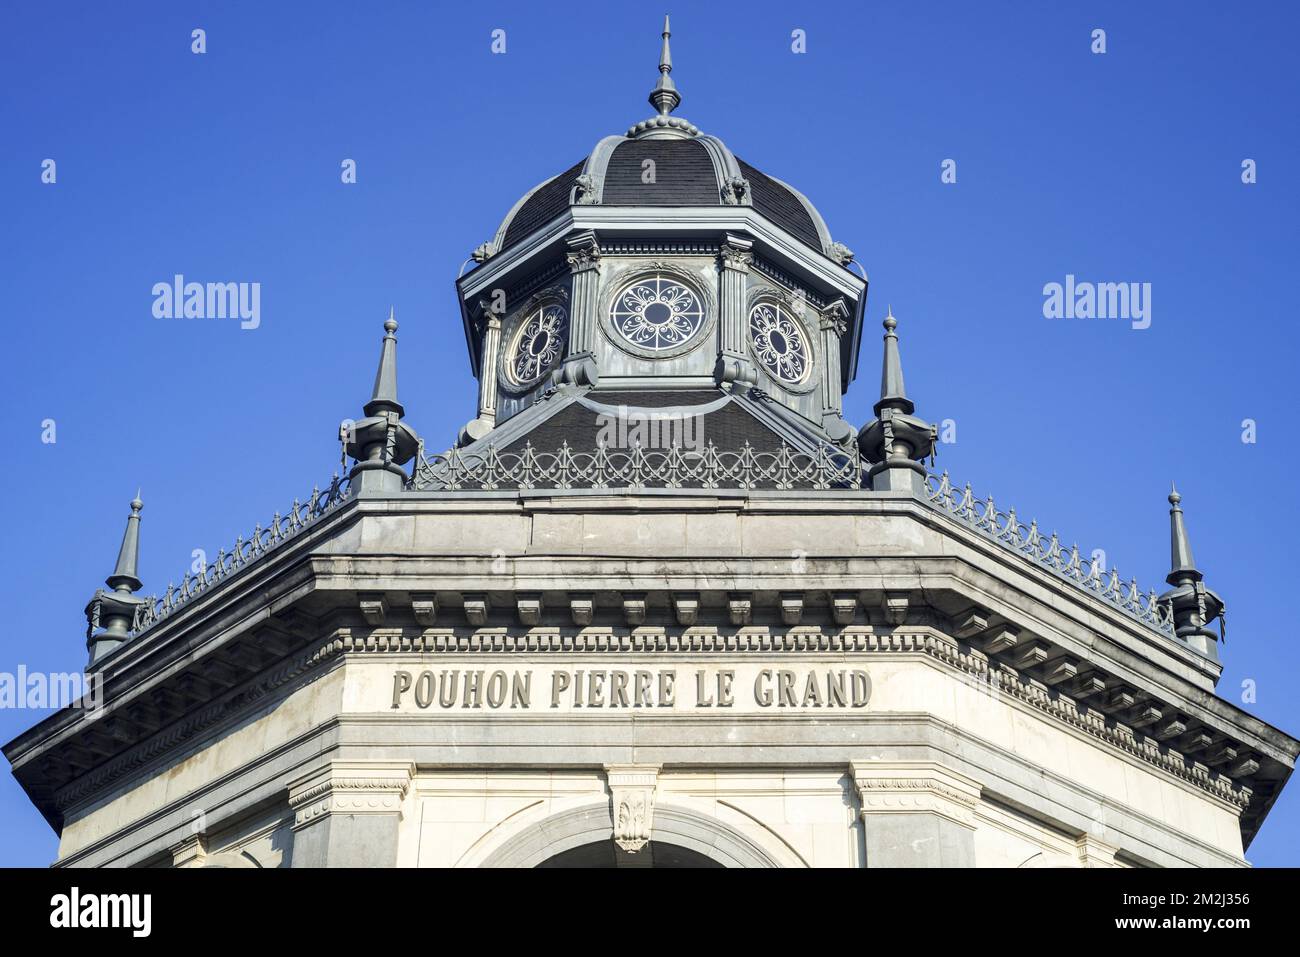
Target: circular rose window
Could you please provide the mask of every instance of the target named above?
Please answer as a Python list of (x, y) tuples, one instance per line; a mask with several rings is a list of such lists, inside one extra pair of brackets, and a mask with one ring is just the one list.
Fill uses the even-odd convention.
[(567, 311), (559, 304), (549, 304), (540, 307), (527, 319), (516, 334), (509, 355), (507, 366), (510, 380), (517, 386), (531, 386), (552, 370), (563, 354), (567, 339)]
[(613, 327), (627, 342), (641, 349), (656, 352), (673, 350), (689, 342), (704, 325), (704, 311), (699, 295), (676, 279), (660, 274), (640, 279), (626, 286), (614, 300), (610, 314)]
[(766, 371), (781, 382), (791, 385), (798, 385), (806, 378), (810, 367), (810, 352), (801, 326), (786, 310), (783, 306), (773, 302), (764, 302), (755, 306), (750, 312), (750, 337), (753, 354)]

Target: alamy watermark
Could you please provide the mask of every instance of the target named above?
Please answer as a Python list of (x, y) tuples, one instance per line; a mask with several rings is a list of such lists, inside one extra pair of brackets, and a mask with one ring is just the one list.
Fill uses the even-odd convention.
[(630, 449), (636, 447), (646, 450), (684, 449), (696, 454), (702, 454), (704, 446), (703, 415), (669, 411), (630, 410), (625, 406), (619, 406), (617, 414), (599, 414), (596, 418), (598, 427), (597, 444), (608, 449)]
[(102, 678), (98, 674), (29, 672), (25, 665), (19, 664), (15, 672), (0, 672), (0, 709), (60, 709), (70, 707), (84, 709), (91, 719), (99, 717), (103, 711)]
[(1151, 299), (1152, 291), (1150, 282), (1101, 282), (1077, 281), (1073, 274), (1067, 274), (1064, 283), (1050, 282), (1043, 286), (1043, 316), (1049, 319), (1111, 319), (1130, 320), (1133, 329), (1147, 329), (1152, 322)]
[(240, 329), (256, 329), (260, 324), (260, 282), (187, 282), (182, 274), (176, 274), (171, 282), (158, 282), (151, 288), (154, 299), (152, 312), (156, 319), (240, 319)]

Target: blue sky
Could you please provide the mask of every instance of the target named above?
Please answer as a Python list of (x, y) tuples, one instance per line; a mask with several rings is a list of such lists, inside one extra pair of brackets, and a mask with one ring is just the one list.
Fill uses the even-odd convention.
[[(139, 484), (145, 501), (141, 574), (149, 591), (183, 575), (195, 547), (215, 552), (337, 467), (336, 423), (359, 414), (373, 378), (382, 321), (392, 304), (399, 320), (401, 401), (430, 446), (446, 446), (476, 408), (452, 283), (462, 263), (526, 189), (580, 160), (599, 138), (649, 116), (662, 9), (617, 2), (561, 13), (544, 4), (8, 3), (0, 13), (0, 269), (10, 370), (3, 380), (9, 626), (0, 635), (0, 670), (70, 671), (85, 663), (83, 605), (111, 569), (129, 501)], [(878, 380), (878, 322), (889, 302), (899, 320), (908, 389), (924, 417), (956, 420), (957, 443), (941, 447), (939, 466), (1107, 560), (1148, 587), (1160, 586), (1168, 565), (1167, 487), (1178, 480), (1198, 562), (1230, 610), (1220, 695), (1238, 703), (1244, 679), (1258, 683), (1251, 714), (1300, 733), (1300, 650), (1287, 634), (1297, 514), (1288, 492), (1300, 445), (1292, 284), (1297, 253), (1297, 140), (1294, 6), (1205, 3), (755, 4), (672, 8), (679, 112), (753, 164), (803, 190), (871, 277), (861, 377), (844, 404), (855, 425), (869, 420)], [(196, 280), (261, 282), (261, 326), (153, 319), (151, 287), (178, 272)], [(1152, 323), (1044, 319), (1042, 286), (1065, 278), (1152, 283)], [(8, 774), (0, 775), (0, 864), (46, 864), (57, 841)], [(1300, 864), (1300, 786), (1290, 786), (1247, 855), (1257, 865)], [(0, 739), (9, 740), (40, 714), (0, 709)], [(355, 159), (359, 182), (341, 185), (340, 162)], [(189, 52), (194, 27), (207, 30), (207, 53)], [(1106, 29), (1107, 53), (1090, 53), (1092, 29)], [(940, 183), (942, 160), (957, 160), (957, 183)], [(1258, 183), (1241, 183), (1244, 158), (1257, 161)], [(44, 159), (57, 161), (57, 184), (40, 182)], [(490, 52), (492, 30), (506, 30), (506, 54)], [(1258, 442), (1242, 443), (1244, 418), (1257, 421)], [(807, 53), (791, 52), (792, 30), (806, 31)], [(44, 419), (56, 420), (57, 442), (41, 442)]]

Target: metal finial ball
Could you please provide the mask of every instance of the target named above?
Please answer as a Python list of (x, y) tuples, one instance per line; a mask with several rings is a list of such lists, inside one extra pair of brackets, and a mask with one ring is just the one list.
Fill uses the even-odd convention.
[(1181, 501), (1181, 495), (1174, 488), (1169, 495), (1168, 500), (1171, 505), (1177, 506)]
[(384, 322), (384, 328), (387, 333), (394, 333), (398, 327), (396, 320), (391, 317)]
[(890, 314), (884, 319), (883, 324), (884, 328), (889, 332), (893, 332), (897, 325), (897, 320)]
[(130, 506), (133, 512), (137, 512), (142, 511), (143, 503), (138, 495), (130, 502)]

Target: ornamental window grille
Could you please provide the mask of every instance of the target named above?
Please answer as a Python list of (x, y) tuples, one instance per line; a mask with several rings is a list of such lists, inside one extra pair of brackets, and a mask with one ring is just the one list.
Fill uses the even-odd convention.
[(552, 370), (563, 355), (568, 335), (568, 317), (566, 309), (557, 303), (540, 305), (522, 325), (515, 335), (507, 360), (507, 370), (510, 381), (517, 386), (524, 387), (534, 385)]
[(754, 306), (749, 316), (750, 344), (755, 358), (770, 375), (786, 385), (799, 385), (805, 381), (811, 369), (811, 354), (806, 336), (800, 324), (783, 304), (765, 300)]
[(613, 327), (629, 344), (651, 352), (661, 352), (678, 348), (693, 340), (703, 327), (705, 314), (700, 295), (675, 278), (657, 274), (637, 279), (622, 289), (611, 306), (610, 316)]

